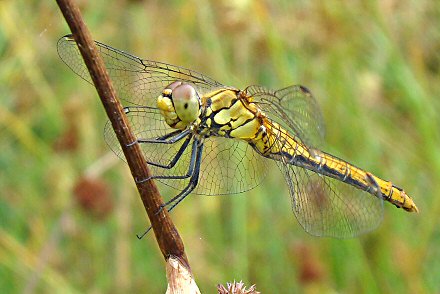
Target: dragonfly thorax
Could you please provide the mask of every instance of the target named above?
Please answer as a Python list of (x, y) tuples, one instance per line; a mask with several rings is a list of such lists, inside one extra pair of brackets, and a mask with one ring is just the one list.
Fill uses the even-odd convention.
[(178, 129), (184, 129), (199, 118), (201, 105), (201, 100), (197, 92), (192, 85), (184, 83), (180, 81), (175, 81), (167, 86), (157, 100), (157, 105), (166, 122), (170, 127)]

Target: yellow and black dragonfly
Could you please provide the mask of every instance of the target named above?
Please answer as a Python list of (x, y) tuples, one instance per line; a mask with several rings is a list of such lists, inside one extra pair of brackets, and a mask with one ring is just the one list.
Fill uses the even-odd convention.
[[(290, 192), (293, 213), (306, 232), (313, 235), (343, 238), (356, 236), (376, 228), (382, 219), (384, 200), (412, 213), (419, 211), (413, 201), (404, 191), (393, 184), (319, 149), (323, 144), (324, 129), (322, 116), (318, 105), (310, 91), (303, 86), (295, 85), (274, 91), (258, 86), (250, 86), (242, 90), (227, 86), (195, 71), (164, 63), (143, 59), (95, 41), (120, 98), (129, 104), (124, 108), (138, 142), (152, 171), (154, 178), (177, 190), (177, 195), (165, 204), (169, 212), (190, 193), (205, 195), (218, 195), (240, 193), (252, 189), (261, 183), (273, 164), (277, 165), (283, 174)], [(62, 60), (79, 76), (90, 83), (91, 79), (72, 36), (67, 34), (58, 41), (58, 52)], [(105, 140), (112, 150), (124, 160), (123, 154), (109, 122), (105, 129)], [(141, 182), (150, 179), (136, 179)]]

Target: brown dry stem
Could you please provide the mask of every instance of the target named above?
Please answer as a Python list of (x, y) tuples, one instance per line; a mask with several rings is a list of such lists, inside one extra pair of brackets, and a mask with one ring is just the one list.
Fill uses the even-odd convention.
[[(122, 106), (116, 96), (116, 93), (113, 87), (101, 57), (98, 52), (91, 36), (83, 20), (79, 9), (73, 0), (56, 0), (72, 32), (74, 38), (77, 43), (84, 60), (109, 119), (120, 143), (141, 198), (151, 223), (157, 242), (164, 257), (170, 262), (171, 256), (173, 256), (172, 263), (178, 262), (180, 270), (176, 273), (183, 272), (183, 268), (187, 272), (182, 278), (186, 279), (187, 275), (191, 276), (190, 267), (184, 249), (183, 243), (166, 209), (161, 209), (160, 213), (157, 213), (160, 209), (163, 202), (156, 185), (153, 180), (138, 182), (135, 179), (145, 179), (151, 176), (144, 157), (138, 144), (130, 128)], [(172, 280), (168, 281), (170, 285), (178, 284), (178, 280), (181, 278), (179, 274), (168, 275)]]

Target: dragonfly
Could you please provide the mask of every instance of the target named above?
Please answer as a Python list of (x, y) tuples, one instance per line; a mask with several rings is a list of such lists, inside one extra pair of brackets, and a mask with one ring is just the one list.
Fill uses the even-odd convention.
[[(278, 166), (289, 190), (292, 211), (305, 231), (312, 235), (339, 238), (355, 237), (375, 229), (381, 222), (383, 215), (383, 202), (388, 202), (408, 212), (418, 212), (418, 208), (405, 191), (392, 183), (339, 158), (321, 150), (324, 142), (324, 122), (318, 103), (310, 91), (305, 86), (295, 85), (277, 90), (273, 90), (254, 85), (239, 89), (225, 85), (196, 71), (165, 63), (140, 58), (102, 43), (95, 41), (120, 99), (129, 104), (124, 109), (147, 162), (152, 170), (153, 177), (136, 181), (156, 179), (177, 191), (175, 196), (165, 203), (165, 207), (170, 211), (190, 194), (207, 195), (222, 195), (243, 193), (258, 186), (272, 170), (271, 166)], [(89, 83), (93, 83), (72, 35), (67, 35), (59, 39), (57, 46), (59, 56), (72, 71)], [(105, 141), (116, 155), (124, 161), (124, 156), (110, 123), (106, 124), (104, 132)]]

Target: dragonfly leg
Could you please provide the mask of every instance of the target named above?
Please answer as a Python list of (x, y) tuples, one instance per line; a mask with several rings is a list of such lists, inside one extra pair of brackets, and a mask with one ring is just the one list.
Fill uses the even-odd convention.
[(140, 143), (149, 143), (168, 144), (173, 144), (177, 142), (182, 139), (190, 133), (192, 131), (189, 129), (187, 129), (183, 131), (175, 131), (155, 139), (138, 139), (137, 142)]
[(153, 139), (138, 139), (126, 145), (126, 147), (130, 147), (137, 143), (148, 143), (169, 144), (173, 144), (182, 139), (189, 133), (190, 133), (190, 129), (187, 129), (183, 131), (180, 130), (174, 131), (157, 138)]
[(187, 129), (182, 132), (181, 129), (164, 135), (155, 139), (137, 139), (136, 141), (126, 144), (128, 145), (125, 146), (130, 147), (137, 143), (146, 143), (167, 144), (173, 144), (182, 139), (192, 131), (189, 129)]
[[(190, 171), (192, 166), (194, 163), (194, 168), (191, 176), (190, 183), (177, 195), (162, 205), (156, 213), (156, 215), (160, 213), (163, 209), (163, 208), (172, 204), (169, 208), (166, 209), (170, 212), (184, 199), (194, 190), (198, 183), (201, 163), (203, 145), (201, 144), (198, 148), (199, 141), (195, 140), (193, 144), (193, 148), (191, 160), (190, 165)], [(135, 236), (140, 240), (147, 234), (151, 231), (152, 227), (151, 224), (141, 235), (137, 234)]]
[(177, 135), (181, 133), (182, 132), (181, 130), (177, 130), (172, 132), (171, 132), (160, 137), (156, 138), (156, 140), (165, 140), (172, 137)]
[(194, 170), (196, 159), (199, 141), (194, 139), (193, 143), (189, 168), (186, 174), (184, 175), (179, 175), (159, 176), (154, 176), (154, 175), (145, 179), (140, 180), (136, 180), (137, 183), (142, 183), (147, 181), (151, 179), (184, 179), (192, 177)]
[(147, 161), (148, 164), (162, 168), (166, 169), (170, 169), (175, 166), (175, 165), (177, 162), (181, 157), (183, 153), (186, 149), (189, 144), (190, 140), (192, 139), (192, 135), (190, 134), (186, 140), (184, 142), (172, 160), (167, 164), (159, 164), (151, 161)]
[[(170, 212), (183, 200), (193, 191), (197, 184), (198, 183), (191, 185), (191, 189), (189, 189), (180, 195), (177, 195), (180, 197), (178, 197), (173, 201), (175, 202), (169, 202), (168, 205), (173, 204), (167, 208), (168, 212)], [(165, 204), (164, 206), (166, 206)]]
[[(190, 181), (188, 184), (179, 194), (175, 196), (164, 204), (163, 204), (157, 213), (160, 213), (164, 207), (171, 205), (168, 209), (169, 213), (172, 210), (184, 199), (194, 190), (198, 183), (199, 179), (200, 170), (201, 162), (202, 157), (203, 145), (199, 145), (197, 152), (197, 155), (195, 159), (195, 163), (193, 171), (193, 175), (192, 173)], [(195, 142), (197, 142), (198, 143), (196, 139)]]
[[(198, 179), (194, 184), (190, 182), (190, 184), (180, 193), (164, 204), (160, 206), (159, 210), (156, 213), (157, 216), (166, 206), (172, 204), (168, 209), (167, 207), (167, 211), (170, 212), (185, 198), (187, 197), (196, 186)], [(143, 238), (152, 228), (151, 224), (141, 235), (137, 234), (136, 235), (136, 236), (139, 240)]]
[(141, 235), (137, 234), (136, 233), (136, 237), (140, 240), (147, 234), (149, 233), (152, 228), (151, 224)]
[[(197, 174), (197, 178), (194, 183), (190, 182), (188, 186), (180, 193), (164, 204), (160, 206), (159, 210), (156, 213), (157, 216), (166, 206), (172, 204), (168, 209), (167, 207), (167, 211), (170, 212), (184, 199), (192, 192), (197, 185), (198, 180), (198, 176)], [(151, 231), (152, 227), (151, 224), (141, 235), (137, 234), (136, 233), (136, 237), (140, 240), (141, 239), (147, 234)]]

